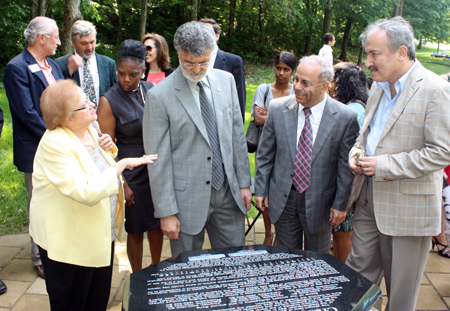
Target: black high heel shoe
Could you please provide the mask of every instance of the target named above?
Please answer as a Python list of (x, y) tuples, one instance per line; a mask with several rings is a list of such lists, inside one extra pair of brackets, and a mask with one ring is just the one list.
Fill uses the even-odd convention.
[[(447, 243), (447, 245), (442, 244), (439, 242), (438, 242), (436, 237), (432, 237), (432, 248), (433, 250), (436, 245), (436, 249), (439, 254), (444, 257), (449, 258), (450, 258), (450, 250)], [(443, 248), (439, 250), (438, 246), (442, 246)]]

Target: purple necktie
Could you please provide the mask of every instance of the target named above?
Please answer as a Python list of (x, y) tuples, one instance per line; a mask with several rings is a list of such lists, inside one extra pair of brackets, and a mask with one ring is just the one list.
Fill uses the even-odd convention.
[(300, 136), (297, 148), (296, 159), (294, 166), (293, 183), (298, 192), (302, 193), (310, 186), (311, 172), (312, 153), (313, 145), (313, 136), (311, 124), (309, 119), (311, 112), (309, 108), (305, 108), (303, 109), (305, 116), (305, 123), (302, 131)]

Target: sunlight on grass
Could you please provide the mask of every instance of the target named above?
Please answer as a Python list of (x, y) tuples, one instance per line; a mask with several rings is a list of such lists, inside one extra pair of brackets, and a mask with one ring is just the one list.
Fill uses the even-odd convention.
[(0, 235), (9, 233), (28, 232), (27, 217), (27, 192), (25, 188), (23, 176), (13, 164), (12, 124), (8, 103), (5, 91), (1, 89), (0, 94), (0, 105), (4, 114), (4, 124), (2, 134), (0, 141)]

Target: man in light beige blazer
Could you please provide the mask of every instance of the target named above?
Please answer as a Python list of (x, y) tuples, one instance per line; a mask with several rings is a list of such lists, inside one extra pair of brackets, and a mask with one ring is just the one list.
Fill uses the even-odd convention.
[[(441, 209), (442, 169), (450, 164), (450, 87), (448, 83), (422, 66), (415, 58), (412, 26), (401, 17), (396, 17), (389, 20), (380, 20), (368, 26), (361, 37), (367, 56), (366, 64), (376, 82), (372, 88), (366, 109), (364, 122), (357, 140), (349, 155), (349, 166), (355, 174), (360, 175), (351, 200), (356, 200), (355, 214), (353, 219), (354, 233), (351, 252), (347, 260), (347, 265), (379, 285), (384, 272), (388, 299), (386, 310), (414, 310), (430, 246), (431, 236), (438, 234), (440, 229)], [(358, 154), (365, 153), (358, 163)]]

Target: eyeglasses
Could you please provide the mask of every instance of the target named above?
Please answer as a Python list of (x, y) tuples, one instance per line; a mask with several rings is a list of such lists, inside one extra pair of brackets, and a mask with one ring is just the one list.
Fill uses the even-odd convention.
[(89, 109), (90, 103), (90, 101), (86, 98), (85, 102), (85, 106), (84, 106), (80, 108), (78, 108), (72, 111), (74, 112), (86, 109)]
[(182, 65), (188, 69), (191, 69), (198, 66), (200, 68), (204, 69), (209, 67), (209, 62), (207, 63), (183, 63)]
[(151, 52), (155, 47), (156, 50), (156, 47), (148, 46), (146, 46), (147, 52)]
[(293, 83), (295, 84), (300, 83), (302, 87), (302, 88), (306, 89), (314, 85), (321, 84), (326, 82), (328, 81), (320, 81), (317, 83), (311, 83), (310, 81), (304, 80), (300, 80), (296, 77), (293, 78)]
[(53, 36), (55, 35), (49, 34), (44, 34), (45, 36), (52, 37), (56, 40), (60, 40), (60, 39), (59, 35)]

